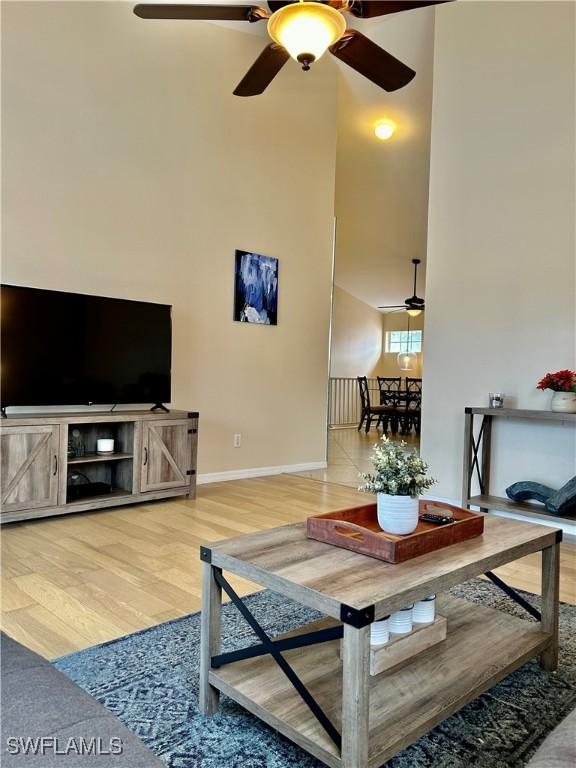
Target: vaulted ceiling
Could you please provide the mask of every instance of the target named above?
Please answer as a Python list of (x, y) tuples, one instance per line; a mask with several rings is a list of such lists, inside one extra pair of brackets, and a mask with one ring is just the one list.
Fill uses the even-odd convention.
[[(327, 54), (306, 73), (300, 73), (302, 78), (314, 78), (314, 68), (334, 67), (338, 69), (339, 91), (337, 122), (338, 132), (335, 212), (337, 217), (337, 234), (335, 280), (340, 287), (372, 306), (402, 303), (412, 292), (412, 258), (420, 258), (418, 294), (424, 295), (430, 143), (434, 28), (434, 14), (449, 11), (449, 5), (413, 10), (367, 20), (348, 18), (348, 25), (358, 29), (416, 71), (416, 77), (405, 87), (389, 94)], [(210, 22), (217, 25), (261, 37), (263, 46), (268, 40), (265, 23)], [(373, 132), (375, 122), (385, 116), (397, 124), (397, 133), (387, 142), (378, 141)], [(268, 88), (277, 90), (283, 87), (284, 70)], [(251, 61), (238, 61), (238, 81), (250, 65)], [(211, 0), (223, 4), (230, 4), (231, 0)]]

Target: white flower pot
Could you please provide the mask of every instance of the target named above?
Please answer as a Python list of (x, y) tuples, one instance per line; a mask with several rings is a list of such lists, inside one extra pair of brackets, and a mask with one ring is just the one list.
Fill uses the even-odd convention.
[(554, 391), (551, 402), (551, 410), (555, 412), (576, 413), (576, 392), (570, 392)]
[(418, 525), (419, 513), (419, 505), (418, 498), (414, 498), (409, 496), (395, 496), (382, 493), (377, 493), (377, 512), (378, 522), (383, 531), (397, 535), (406, 535), (414, 531)]

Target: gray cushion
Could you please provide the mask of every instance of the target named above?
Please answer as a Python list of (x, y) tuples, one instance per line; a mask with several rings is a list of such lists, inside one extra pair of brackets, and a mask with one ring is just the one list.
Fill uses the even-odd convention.
[[(2, 751), (0, 761), (3, 768), (160, 768), (163, 764), (147, 747), (104, 707), (43, 658), (18, 643), (8, 636), (1, 634), (2, 711), (1, 722)], [(28, 739), (37, 740), (28, 744), (28, 754), (24, 753), (22, 740)], [(117, 752), (121, 749), (121, 754), (104, 754), (105, 751)], [(48, 737), (41, 746), (40, 737)], [(76, 750), (82, 750), (85, 754), (78, 754)]]
[(528, 764), (528, 768), (573, 768), (576, 764), (576, 708), (552, 731), (542, 744)]

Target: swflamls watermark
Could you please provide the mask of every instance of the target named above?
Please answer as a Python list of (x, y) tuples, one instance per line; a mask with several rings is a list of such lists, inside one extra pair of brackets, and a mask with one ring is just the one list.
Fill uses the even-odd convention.
[(123, 753), (123, 743), (120, 737), (112, 737), (106, 740), (99, 737), (94, 737), (89, 739), (82, 737), (70, 737), (65, 739), (57, 737), (43, 737), (10, 737), (6, 738), (7, 752), (11, 755), (45, 755), (49, 754), (78, 756), (85, 755), (118, 755)]

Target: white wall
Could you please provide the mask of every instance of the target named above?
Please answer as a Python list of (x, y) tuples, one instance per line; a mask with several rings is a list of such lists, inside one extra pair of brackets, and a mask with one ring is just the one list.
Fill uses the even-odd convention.
[(383, 317), (380, 312), (335, 285), (333, 299), (331, 349), (331, 363), (330, 376), (337, 377), (377, 376), (382, 374), (383, 330)]
[[(235, 98), (231, 92), (265, 44), (265, 39), (209, 24), (141, 20), (132, 15), (132, 3), (20, 2), (3, 4), (3, 282), (169, 303), (174, 305), (173, 406), (200, 411), (199, 472), (208, 473), (324, 460), (333, 219), (336, 91), (335, 68), (328, 57), (305, 74), (290, 61), (263, 96), (250, 99)], [(263, 327), (232, 322), (234, 250), (238, 247), (280, 258), (279, 326)], [(233, 433), (242, 433), (242, 448), (233, 449)]]
[[(422, 451), (440, 482), (433, 492), (448, 498), (460, 497), (464, 406), (486, 405), (488, 391), (506, 391), (510, 405), (536, 409), (548, 409), (550, 394), (535, 390), (536, 383), (545, 372), (575, 366), (575, 258), (574, 139), (575, 135), (574, 72), (574, 4), (561, 2), (450, 3), (436, 19), (426, 311)], [(495, 431), (493, 492), (501, 494), (508, 483), (528, 478), (559, 486), (576, 473), (575, 429), (561, 425), (498, 422)]]

